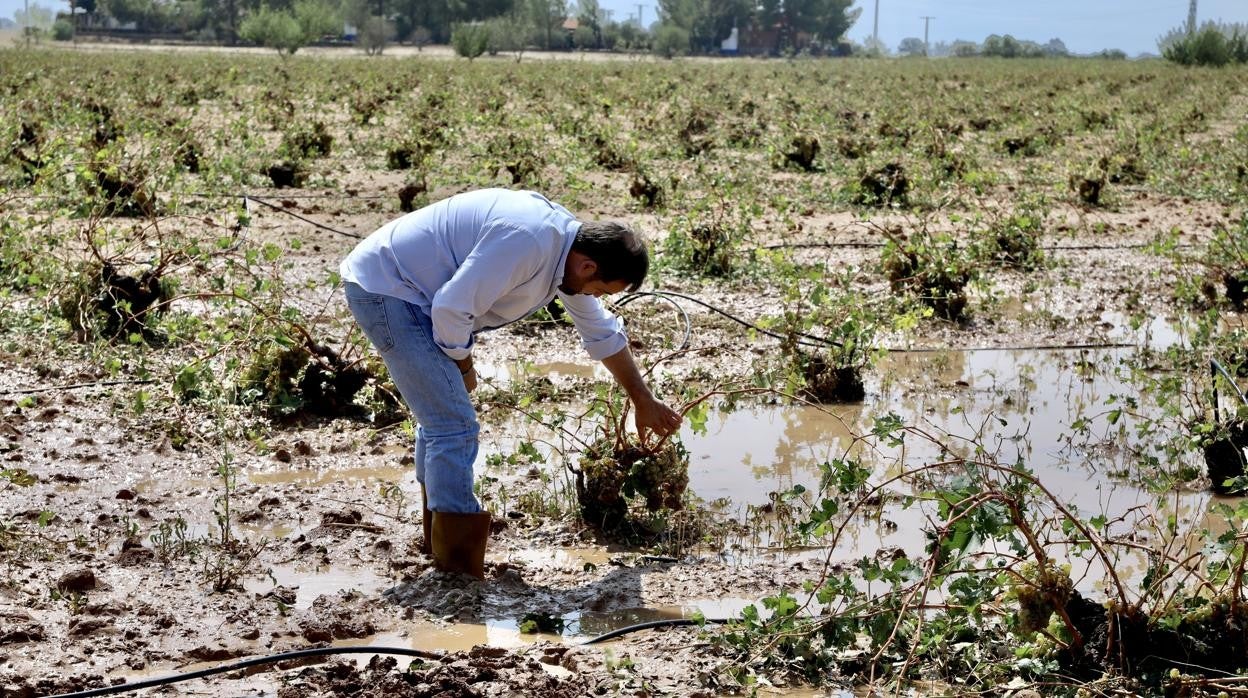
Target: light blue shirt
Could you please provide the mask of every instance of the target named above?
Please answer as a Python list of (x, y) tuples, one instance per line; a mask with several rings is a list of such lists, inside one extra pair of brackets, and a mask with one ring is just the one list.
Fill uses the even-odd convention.
[(568, 210), (534, 192), (488, 189), (457, 195), (391, 221), (361, 241), (340, 265), (341, 277), (373, 293), (404, 299), (420, 308), (431, 317), (435, 343), (453, 360), (470, 356), (476, 332), (496, 328), (527, 316), (558, 296), (573, 322), (589, 355), (597, 361), (613, 355), (628, 345), (621, 322), (592, 295), (567, 295), (558, 289), (563, 280), (565, 264), (580, 224)]

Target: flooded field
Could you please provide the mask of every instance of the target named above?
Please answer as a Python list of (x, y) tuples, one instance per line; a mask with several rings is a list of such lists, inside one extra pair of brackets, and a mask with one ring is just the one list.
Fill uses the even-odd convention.
[[(1248, 646), (1243, 459), (1248, 334), (1243, 307), (1247, 80), (1237, 71), (1183, 72), (1158, 64), (810, 61), (648, 64), (395, 61), (244, 56), (0, 53), (0, 305), (0, 694), (50, 696), (311, 648), (402, 648), (419, 657), (363, 653), (288, 660), (163, 688), (181, 696), (638, 695), (1204, 695), (1237, 688)], [(480, 439), (475, 492), (493, 516), (484, 583), (438, 572), (417, 545), (423, 534), (408, 412), (345, 308), (336, 265), (361, 237), (410, 206), (486, 185), (539, 189), (585, 217), (633, 222), (653, 249), (647, 294), (612, 298), (654, 391), (685, 416), (671, 441), (639, 443), (623, 395), (551, 311), (478, 337)], [(87, 94), (76, 76), (107, 73), (126, 85), (115, 94)], [(284, 162), (304, 176), (283, 186), (273, 176)], [(1082, 199), (1087, 180), (1103, 183), (1104, 199)]]

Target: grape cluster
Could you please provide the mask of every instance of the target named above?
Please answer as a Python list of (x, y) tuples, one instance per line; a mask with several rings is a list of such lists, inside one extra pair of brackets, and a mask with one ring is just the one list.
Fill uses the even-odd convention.
[(1037, 569), (1035, 563), (1028, 563), (1024, 568), (1023, 573), (1026, 577), (1033, 573), (1035, 578), (1026, 582), (1019, 582), (1011, 591), (1020, 608), (1016, 618), (1016, 627), (1021, 634), (1028, 637), (1047, 626), (1051, 615), (1069, 602), (1074, 592), (1073, 584), (1068, 573), (1049, 564), (1043, 569)]
[(578, 496), (583, 506), (610, 507), (619, 506), (622, 500), (644, 499), (646, 508), (651, 511), (666, 509), (677, 510), (681, 508), (683, 496), (688, 486), (688, 451), (680, 444), (672, 441), (656, 452), (632, 446), (618, 452), (613, 451), (611, 444), (599, 442), (591, 445), (580, 459), (581, 474), (578, 479)]
[(591, 450), (582, 457), (580, 462), (581, 474), (578, 483), (578, 494), (583, 504), (591, 502), (603, 505), (612, 505), (619, 501), (627, 472), (611, 454), (599, 455)]
[(681, 508), (683, 495), (688, 486), (688, 452), (679, 444), (674, 443), (668, 445), (659, 452), (647, 454), (635, 462), (630, 471), (630, 484), (636, 493), (645, 498), (646, 508), (651, 511), (657, 511), (661, 509), (677, 510)]

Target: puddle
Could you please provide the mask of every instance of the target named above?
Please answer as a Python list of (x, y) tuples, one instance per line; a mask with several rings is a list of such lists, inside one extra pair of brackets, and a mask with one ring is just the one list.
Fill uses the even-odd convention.
[(296, 596), (293, 608), (303, 610), (310, 608), (315, 600), (322, 595), (335, 595), (348, 590), (355, 590), (369, 596), (379, 596), (381, 591), (394, 582), (365, 569), (343, 569), (335, 567), (322, 567), (309, 570), (306, 566), (291, 564), (273, 565), (269, 571), (272, 578), (251, 577), (242, 582), (246, 592), (263, 595), (277, 586), (296, 588)]
[(1186, 346), (1187, 342), (1184, 337), (1190, 329), (1180, 322), (1162, 317), (1153, 317), (1147, 322), (1138, 322), (1125, 313), (1108, 311), (1102, 313), (1100, 317), (1103, 327), (1106, 327), (1109, 340), (1115, 342), (1129, 343), (1159, 351), (1178, 346)]
[[(1103, 515), (1112, 520), (1134, 508), (1157, 513), (1161, 520), (1173, 513), (1181, 523), (1202, 519), (1209, 496), (1201, 491), (1173, 494), (1161, 505), (1156, 495), (1112, 475), (1135, 469), (1137, 439), (1124, 418), (1114, 425), (1109, 418), (1111, 396), (1141, 397), (1139, 388), (1119, 377), (1119, 366), (1132, 349), (1075, 351), (984, 351), (892, 354), (873, 371), (878, 381), (863, 405), (818, 407), (801, 406), (754, 408), (710, 415), (704, 434), (695, 434), (686, 425), (680, 436), (690, 452), (690, 490), (706, 501), (728, 501), (727, 512), (744, 520), (748, 507), (768, 504), (776, 494), (800, 485), (813, 494), (819, 491), (822, 464), (840, 458), (855, 458), (872, 471), (871, 482), (881, 482), (907, 468), (974, 454), (974, 443), (983, 444), (992, 459), (1004, 464), (1023, 462), (1058, 499), (1088, 516)], [(922, 530), (930, 525), (919, 508), (885, 507), (875, 519), (851, 526), (833, 552), (833, 559), (855, 559), (895, 545), (912, 555), (921, 555), (926, 543)], [(875, 446), (868, 452), (854, 434), (869, 434), (875, 419), (893, 413), (905, 423), (939, 437), (940, 446), (908, 434), (903, 448)], [(772, 517), (770, 532), (765, 521), (759, 538), (744, 542), (744, 557), (774, 549), (791, 522)], [(821, 550), (803, 556), (825, 558), (829, 551)], [(1076, 437), (1076, 423), (1084, 425), (1083, 436)], [(1142, 398), (1140, 410), (1147, 410), (1147, 400)]]
[[(384, 633), (357, 640), (335, 642), (341, 646), (390, 646), (431, 651), (466, 651), (478, 645), (506, 648), (516, 648), (541, 641), (568, 644), (577, 644), (615, 630), (638, 624), (661, 620), (691, 618), (699, 612), (706, 618), (721, 618), (738, 617), (743, 609), (752, 604), (758, 604), (757, 600), (737, 598), (694, 601), (680, 606), (624, 609), (607, 612), (568, 613), (563, 616), (564, 628), (561, 633), (522, 633), (516, 618), (488, 618), (482, 623), (443, 623), (423, 620), (409, 623), (403, 632)], [(360, 655), (362, 664), (367, 662), (368, 655)]]
[(610, 379), (610, 373), (600, 364), (584, 364), (558, 361), (541, 363), (515, 362), (503, 364), (476, 363), (478, 375), (483, 379), (512, 382), (516, 380), (543, 376), (582, 379)]
[[(851, 406), (754, 408), (710, 415), (705, 434), (695, 434), (686, 426), (680, 435), (691, 454), (690, 487), (706, 501), (725, 497), (738, 505), (767, 503), (770, 494), (799, 484), (809, 489), (819, 487), (819, 463), (849, 456), (880, 468), (879, 476), (899, 466), (931, 462), (942, 457), (941, 447), (909, 435), (904, 449), (882, 448), (865, 454), (854, 442), (856, 434), (870, 433), (874, 419), (894, 412), (906, 423), (938, 436), (954, 452), (972, 453), (972, 441), (984, 444), (1001, 462), (1010, 463), (1019, 458), (1062, 494), (1082, 497), (1081, 506), (1097, 504), (1088, 487), (1089, 477), (1128, 466), (1127, 454), (1106, 453), (1094, 460), (1069, 437), (1077, 420), (1086, 420), (1091, 435), (1111, 432), (1105, 401), (1112, 395), (1138, 395), (1139, 390), (1114, 376), (1114, 360), (1093, 363), (1082, 352), (1048, 352), (975, 351), (955, 354), (900, 354), (889, 358), (877, 368), (884, 389), (864, 404)], [(917, 388), (909, 383), (910, 374), (928, 376)], [(1102, 359), (1117, 359), (1108, 352), (1100, 352)], [(1115, 491), (1121, 488), (1107, 481), (1104, 486)]]

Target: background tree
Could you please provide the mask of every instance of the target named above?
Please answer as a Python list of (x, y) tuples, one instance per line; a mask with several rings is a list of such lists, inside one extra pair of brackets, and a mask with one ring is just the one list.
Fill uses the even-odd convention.
[(668, 59), (687, 53), (690, 46), (690, 36), (687, 30), (680, 26), (666, 23), (661, 25), (655, 30), (651, 48), (655, 54)]
[(1159, 48), (1166, 59), (1182, 65), (1196, 65), (1219, 66), (1235, 63), (1248, 63), (1248, 26), (1239, 24), (1222, 24), (1210, 21), (1191, 32), (1176, 28), (1159, 40)]
[(280, 54), (290, 55), (324, 35), (337, 32), (340, 25), (336, 11), (323, 0), (297, 0), (289, 10), (282, 10), (265, 7), (248, 15), (239, 26), (239, 36), (248, 42), (276, 49)]
[(534, 28), (541, 47), (546, 50), (563, 47), (561, 26), (566, 10), (563, 0), (522, 0), (521, 10), (527, 18), (530, 25)]
[(908, 37), (902, 40), (898, 48), (899, 55), (908, 56), (925, 56), (927, 53), (925, 44), (923, 40), (916, 37)]
[(122, 24), (133, 23), (138, 31), (147, 32), (157, 32), (165, 30), (168, 6), (155, 0), (103, 0), (104, 11)]
[(586, 50), (598, 48), (599, 44), (597, 36), (593, 28), (583, 25), (578, 25), (576, 29), (572, 31), (572, 43), (575, 48), (579, 50)]
[(374, 6), (374, 13), (386, 16), (394, 16), (399, 36), (409, 36), (416, 27), (423, 27), (429, 30), (434, 42), (445, 42), (450, 40), (455, 24), (482, 21), (511, 13), (517, 1), (525, 0), (372, 0), (376, 4), (386, 3), (384, 12), (380, 6)]
[(854, 0), (761, 0), (759, 7), (759, 18), (765, 26), (777, 26), (780, 30), (777, 35), (776, 51), (794, 48), (798, 33), (808, 33), (819, 43), (832, 44), (839, 40), (861, 14), (861, 8), (851, 9)]
[(1009, 35), (1002, 36), (993, 34), (987, 37), (984, 41), (981, 50), (981, 54), (985, 56), (1011, 58), (1017, 56), (1018, 50), (1017, 40)]
[(527, 17), (520, 12), (489, 19), (482, 23), (488, 35), (487, 52), (491, 55), (496, 55), (500, 52), (514, 52), (517, 62), (521, 59), (523, 51), (528, 45), (530, 37), (533, 33), (531, 25), (526, 21)]
[(958, 39), (952, 42), (950, 51), (952, 56), (959, 57), (971, 57), (978, 56), (980, 52), (980, 46), (976, 42)]
[(1069, 55), (1069, 51), (1063, 41), (1059, 38), (1053, 38), (1043, 46), (1043, 51), (1046, 56), (1057, 57), (1064, 57)]
[(373, 15), (365, 18), (361, 24), (355, 25), (358, 27), (357, 42), (367, 55), (380, 55), (388, 43), (392, 29), (390, 24), (381, 16)]
[(882, 40), (878, 40), (873, 37), (868, 37), (864, 42), (861, 48), (861, 55), (868, 57), (882, 57), (890, 55), (890, 50)]
[(420, 52), (424, 46), (432, 43), (432, 33), (426, 28), (422, 26), (417, 26), (410, 31), (407, 35), (409, 40)]
[(643, 49), (649, 47), (649, 35), (636, 21), (629, 21), (620, 24), (619, 29), (619, 36), (617, 48), (628, 51)]
[(293, 14), (287, 11), (270, 9), (265, 7), (248, 15), (239, 25), (239, 37), (246, 42), (275, 49), (281, 54), (292, 54), (307, 43), (303, 39), (303, 34)]
[(658, 9), (661, 24), (681, 27), (687, 33), (689, 46), (700, 53), (718, 53), (722, 41), (729, 36), (733, 27), (745, 28), (754, 21), (755, 15), (754, 3), (749, 0), (660, 0)]
[(28, 10), (19, 8), (14, 14), (14, 19), (18, 26), (22, 27), (28, 39), (39, 39), (50, 31), (54, 23), (53, 11), (36, 3), (31, 3)]
[(451, 44), (456, 54), (469, 59), (470, 61), (483, 54), (488, 49), (490, 36), (488, 30), (482, 23), (458, 23), (451, 31)]
[[(578, 22), (578, 27), (574, 34), (574, 41), (579, 49), (594, 48), (602, 48), (602, 28), (601, 24), (602, 10), (598, 0), (578, 0), (576, 18)], [(588, 29), (588, 35), (584, 30)]]
[(357, 36), (363, 32), (365, 25), (371, 16), (382, 16), (373, 14), (373, 0), (342, 0), (339, 6), (339, 12), (343, 22), (357, 29)]
[(297, 0), (292, 7), (293, 13), (307, 43), (311, 43), (327, 36), (337, 36), (341, 34), (341, 20), (336, 8), (329, 4), (328, 0)]

